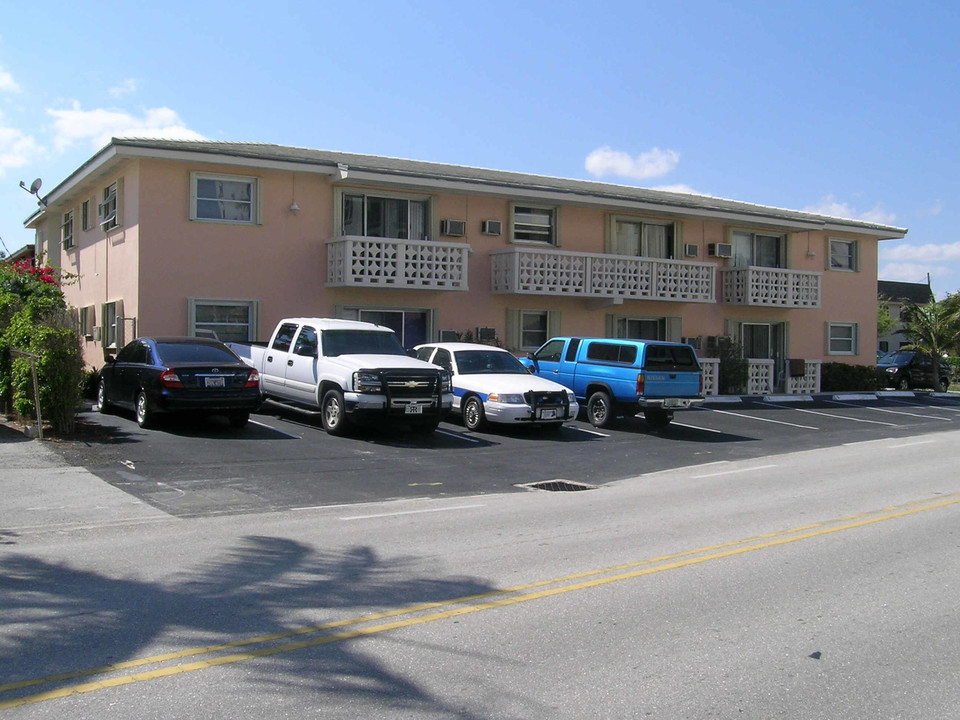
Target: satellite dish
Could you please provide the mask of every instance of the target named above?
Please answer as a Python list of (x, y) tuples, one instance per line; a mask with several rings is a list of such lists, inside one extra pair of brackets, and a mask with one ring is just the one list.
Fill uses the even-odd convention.
[(41, 178), (37, 178), (30, 184), (29, 192), (33, 194), (37, 194), (42, 184)]

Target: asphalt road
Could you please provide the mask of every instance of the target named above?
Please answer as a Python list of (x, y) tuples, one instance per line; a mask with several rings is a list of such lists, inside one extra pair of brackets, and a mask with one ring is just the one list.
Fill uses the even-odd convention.
[[(703, 456), (676, 468), (655, 468), (581, 492), (508, 492), (425, 497), (274, 511), (174, 516), (151, 506), (126, 504), (133, 496), (86, 472), (56, 463), (23, 462), (48, 491), (65, 493), (71, 523), (9, 527), (0, 557), (0, 710), (5, 718), (313, 717), (574, 719), (593, 718), (954, 718), (960, 685), (960, 623), (955, 600), (960, 589), (960, 475), (956, 471), (958, 431), (940, 399), (921, 406), (885, 404), (883, 408), (807, 407), (812, 412), (758, 408), (739, 415), (696, 413), (690, 420), (772, 426), (806, 440), (818, 425), (848, 419), (853, 434), (826, 446), (786, 453), (763, 453), (761, 438), (717, 443), (726, 449), (758, 448), (746, 457)], [(352, 451), (425, 453), (449, 441), (441, 438), (411, 447), (377, 437), (327, 443), (310, 433), (317, 457), (346, 458)], [(554, 452), (606, 446), (591, 456), (618, 455), (631, 443), (674, 446), (683, 442), (628, 428), (594, 442), (549, 441)], [(8, 464), (0, 472), (4, 490), (33, 487), (30, 475), (15, 472)], [(206, 442), (194, 432), (149, 436)], [(23, 504), (23, 514), (39, 512), (36, 499)], [(539, 447), (545, 439), (529, 437), (519, 447)], [(164, 472), (173, 477), (174, 457), (167, 457)], [(223, 440), (217, 427), (198, 433)], [(297, 448), (311, 443), (276, 439)]]
[(102, 415), (87, 412), (83, 420), (101, 425), (102, 436), (89, 442), (58, 444), (58, 449), (68, 463), (83, 466), (105, 481), (170, 514), (183, 517), (257, 512), (402, 498), (445, 497), (523, 491), (526, 484), (556, 480), (595, 485), (671, 468), (765, 456), (879, 438), (898, 438), (912, 433), (946, 431), (960, 424), (960, 394), (885, 393), (879, 398), (864, 395), (820, 396), (813, 402), (755, 398), (713, 403), (702, 409), (677, 413), (674, 423), (664, 430), (651, 430), (642, 418), (632, 418), (601, 432), (578, 420), (557, 432), (527, 428), (471, 433), (455, 420), (443, 423), (438, 432), (425, 437), (400, 429), (360, 431), (348, 438), (326, 436), (319, 421), (273, 405), (256, 415), (246, 429), (236, 431), (219, 418), (189, 422), (168, 422), (161, 430), (140, 430), (130, 414)]

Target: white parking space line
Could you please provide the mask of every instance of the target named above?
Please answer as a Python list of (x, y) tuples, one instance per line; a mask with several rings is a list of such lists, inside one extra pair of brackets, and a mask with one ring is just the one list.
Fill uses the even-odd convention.
[(899, 415), (904, 415), (912, 417), (950, 422), (949, 419), (938, 416), (928, 415), (924, 415), (902, 411), (890, 410), (890, 409), (870, 407), (835, 401), (828, 401), (829, 404), (833, 404), (848, 407), (860, 408), (877, 412), (881, 412)]
[(897, 424), (859, 418), (855, 418), (818, 411), (796, 408), (792, 408), (788, 406), (779, 405), (770, 403), (771, 407), (776, 407), (784, 409), (792, 409), (798, 412), (806, 413), (854, 422), (882, 425), (892, 427), (898, 427)]
[(300, 436), (288, 433), (280, 430), (274, 427), (264, 423), (250, 419), (249, 423), (261, 427), (265, 428), (290, 438), (299, 440), (302, 439)]
[(346, 516), (337, 518), (342, 521), (349, 521), (384, 518), (427, 513), (432, 513), (452, 511), (457, 511), (485, 507), (481, 504), (473, 504), (471, 505), (455, 506), (439, 508), (422, 509), (407, 511), (351, 516)]
[(592, 430), (570, 425), (569, 426), (565, 426), (583, 433), (589, 434), (601, 437), (609, 437), (611, 435)]
[(467, 441), (478, 444), (482, 442), (482, 439), (475, 438), (465, 434), (456, 432), (437, 429), (435, 432), (446, 436)]
[(691, 476), (691, 479), (700, 479), (716, 477), (735, 474), (739, 474), (773, 468), (777, 467), (776, 463), (748, 468), (743, 468)]
[(921, 445), (929, 444), (933, 444), (935, 442), (932, 440), (921, 440), (923, 441), (918, 441), (903, 443), (895, 445), (888, 445), (887, 448), (890, 449), (897, 449), (911, 447)]
[(766, 418), (761, 418), (744, 414), (710, 408), (709, 409), (705, 408), (707, 411), (712, 412), (740, 417), (747, 419), (789, 426), (803, 429), (816, 430), (820, 430), (819, 427), (804, 425)]
[(709, 428), (673, 421), (671, 424), (675, 426), (696, 430), (715, 433), (718, 434), (724, 434), (724, 431), (711, 428)]
[(901, 405), (907, 407), (912, 407), (933, 409), (940, 410), (952, 413), (960, 413), (960, 409), (951, 406), (943, 405), (928, 405), (917, 403), (911, 403), (904, 401), (891, 401), (891, 404)]

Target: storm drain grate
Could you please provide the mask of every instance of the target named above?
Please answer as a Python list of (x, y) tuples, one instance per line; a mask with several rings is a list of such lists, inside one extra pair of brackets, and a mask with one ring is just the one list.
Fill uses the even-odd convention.
[(587, 484), (558, 479), (518, 485), (518, 487), (534, 490), (540, 490), (554, 492), (574, 492), (595, 489), (596, 486)]

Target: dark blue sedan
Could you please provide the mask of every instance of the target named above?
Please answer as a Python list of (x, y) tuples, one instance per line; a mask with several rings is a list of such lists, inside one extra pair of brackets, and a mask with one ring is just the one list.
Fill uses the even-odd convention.
[(139, 427), (150, 427), (162, 413), (186, 412), (196, 414), (225, 415), (233, 427), (245, 427), (251, 412), (257, 409), (261, 402), (260, 380), (257, 370), (248, 366), (228, 347), (216, 340), (194, 337), (140, 337), (124, 346), (114, 358), (109, 358), (101, 371), (98, 389), (99, 412), (108, 412), (113, 405), (134, 410)]

